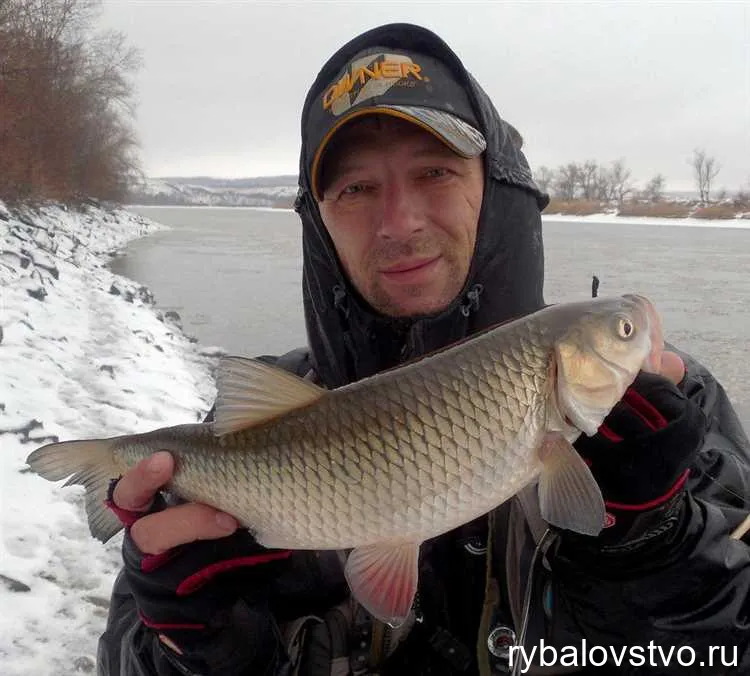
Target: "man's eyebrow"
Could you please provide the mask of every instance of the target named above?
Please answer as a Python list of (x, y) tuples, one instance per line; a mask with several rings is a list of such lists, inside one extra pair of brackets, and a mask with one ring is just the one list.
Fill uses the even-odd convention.
[[(360, 162), (357, 158), (346, 158), (332, 164), (329, 178), (334, 179), (346, 173), (361, 170), (367, 168), (368, 164)], [(414, 156), (418, 158), (429, 158), (431, 157), (464, 159), (459, 156), (447, 146), (431, 146), (419, 149), (414, 152)]]
[(336, 176), (355, 171), (359, 171), (367, 168), (368, 164), (355, 159), (345, 159), (337, 163), (332, 168), (332, 175)]
[(366, 168), (367, 165), (356, 160), (344, 160), (332, 164), (324, 169), (324, 178), (325, 184), (329, 185), (338, 180), (343, 176), (349, 173), (360, 171)]
[[(331, 162), (324, 162), (324, 182), (327, 187), (347, 174), (362, 171), (368, 168), (368, 164), (359, 160), (358, 158), (348, 154), (340, 160)], [(414, 157), (421, 159), (452, 159), (459, 160), (463, 159), (447, 146), (441, 143), (440, 145), (434, 144), (430, 144), (418, 149), (414, 153)]]

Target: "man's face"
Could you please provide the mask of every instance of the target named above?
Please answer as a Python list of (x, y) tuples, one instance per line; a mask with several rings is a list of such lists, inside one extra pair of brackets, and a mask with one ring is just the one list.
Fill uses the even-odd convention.
[(429, 133), (409, 122), (385, 116), (369, 116), (350, 123), (335, 135), (323, 161), (322, 178), (323, 199), (319, 204), (320, 212), (347, 275), (359, 292), (373, 308), (386, 315), (397, 317), (431, 314), (446, 308), (462, 289), (466, 280), (473, 255), (484, 185), (482, 158), (463, 159)]

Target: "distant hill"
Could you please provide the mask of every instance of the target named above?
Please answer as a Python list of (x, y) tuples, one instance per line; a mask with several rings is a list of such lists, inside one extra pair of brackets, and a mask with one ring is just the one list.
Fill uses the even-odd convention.
[[(232, 179), (205, 176), (148, 178), (132, 187), (126, 204), (192, 206), (255, 206), (279, 208), (292, 208), (297, 192), (297, 175), (279, 175)], [(664, 193), (665, 199), (679, 201), (697, 199), (697, 194), (693, 191), (671, 190)]]
[(292, 208), (297, 192), (297, 175), (282, 175), (251, 178), (227, 179), (208, 177), (170, 177), (148, 178), (132, 186), (126, 204), (192, 206), (256, 206), (278, 208)]
[(233, 188), (237, 189), (248, 188), (282, 186), (292, 185), (296, 186), (298, 179), (297, 175), (281, 175), (279, 176), (267, 176), (233, 179), (209, 177), (204, 176), (190, 177), (161, 177), (158, 179), (166, 182), (171, 182), (221, 188)]

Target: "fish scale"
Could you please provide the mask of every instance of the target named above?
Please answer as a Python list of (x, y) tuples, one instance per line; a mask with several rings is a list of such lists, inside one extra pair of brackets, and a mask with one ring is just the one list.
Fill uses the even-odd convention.
[[(528, 399), (529, 383), (541, 397), (546, 387), (547, 361), (541, 354), (526, 355), (527, 374), (519, 365), (523, 355), (494, 344), (491, 353), (506, 358), (475, 360), (470, 352), (433, 370), (426, 386), (423, 369), (385, 377), (373, 393), (372, 388), (361, 392), (367, 396), (368, 406), (362, 409), (359, 392), (351, 391), (346, 399), (333, 397), (319, 407), (293, 414), (284, 424), (252, 428), (225, 439), (227, 450), (259, 448), (251, 453), (209, 454), (210, 464), (195, 461), (198, 456), (176, 451), (180, 471), (172, 484), (176, 491), (189, 499), (206, 500), (206, 489), (197, 477), (213, 476), (214, 490), (210, 491), (211, 504), (236, 514), (263, 541), (290, 548), (348, 548), (400, 534), (405, 537), (422, 537), (435, 530), (444, 530), (498, 503), (496, 483), (502, 480), (511, 496), (528, 473), (539, 469), (539, 461), (528, 455), (528, 443), (535, 444), (542, 428), (543, 404), (537, 407), (536, 415), (525, 420), (521, 413), (526, 408), (518, 399)], [(534, 363), (537, 370), (524, 388), (515, 382), (522, 375), (529, 376), (528, 364)], [(517, 440), (525, 436), (526, 443), (519, 445), (519, 452), (505, 453), (498, 445), (515, 446)], [(352, 410), (365, 411), (368, 420), (381, 422), (377, 432)], [(216, 472), (221, 464), (229, 468), (239, 461), (243, 471)], [(411, 407), (418, 393), (427, 394), (427, 403)], [(265, 486), (262, 491), (247, 491), (247, 485)], [(441, 512), (437, 496), (448, 495)], [(338, 522), (334, 539), (329, 531), (331, 524)], [(518, 332), (507, 336), (510, 341), (518, 340)], [(531, 340), (520, 344), (539, 349)], [(474, 347), (475, 354), (482, 349), (481, 342)]]

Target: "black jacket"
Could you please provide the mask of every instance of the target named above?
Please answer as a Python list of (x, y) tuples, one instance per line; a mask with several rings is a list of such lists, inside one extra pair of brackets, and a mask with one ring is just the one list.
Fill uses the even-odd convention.
[[(640, 645), (647, 660), (650, 641), (667, 653), (671, 647), (690, 646), (704, 667), (691, 670), (679, 665), (674, 653), (671, 669), (621, 668), (615, 673), (714, 674), (750, 674), (750, 551), (746, 543), (728, 538), (747, 513), (750, 490), (750, 444), (721, 387), (703, 367), (685, 355), (688, 368), (684, 389), (703, 408), (711, 424), (686, 492), (672, 508), (675, 526), (637, 552), (610, 554), (559, 540), (535, 568), (527, 647), (538, 646), (541, 640), (560, 651), (566, 646), (612, 646), (617, 653)], [(485, 589), (487, 521), (486, 517), (423, 544), (420, 567), (420, 609), (424, 618), (381, 668), (381, 674), (475, 674), (477, 633)], [(333, 553), (296, 552), (290, 569), (276, 581), (268, 620), (279, 640), (272, 650), (257, 650), (252, 646), (253, 625), (244, 613), (236, 613), (236, 622), (206, 650), (220, 653), (209, 660), (226, 664), (220, 674), (286, 674), (288, 646), (281, 640), (281, 630), (297, 617), (318, 617), (308, 634), (301, 674), (329, 674), (333, 632), (325, 611), (341, 603), (347, 595), (341, 563)], [(143, 626), (123, 575), (115, 583), (107, 629), (100, 641), (99, 674), (110, 676), (172, 676), (193, 672), (173, 660), (152, 631)], [(531, 526), (518, 500), (511, 500), (493, 513), (493, 576), (500, 582), (500, 596), (492, 624), (517, 628), (520, 599), (526, 586), (534, 544)], [(446, 657), (450, 648), (469, 654), (467, 671), (456, 669)], [(291, 358), (283, 365), (301, 374), (309, 368), (308, 360)], [(352, 636), (359, 628), (349, 623), (344, 629), (348, 665)], [(247, 660), (247, 654), (264, 654), (262, 665)], [(720, 657), (734, 663), (736, 653), (737, 667), (725, 667)], [(714, 668), (707, 667), (714, 646)], [(565, 673), (553, 670), (528, 673)]]
[[(705, 662), (708, 646), (737, 646), (741, 667), (735, 673), (750, 673), (748, 610), (750, 555), (746, 544), (728, 538), (747, 512), (750, 499), (750, 445), (721, 387), (704, 368), (687, 357), (686, 391), (705, 410), (711, 425), (688, 488), (669, 507), (669, 514), (654, 515), (672, 526), (640, 551), (605, 552), (575, 540), (556, 538), (534, 569), (527, 646), (537, 645), (542, 638), (559, 648), (566, 645), (645, 646), (652, 640), (664, 647), (690, 645)], [(306, 101), (302, 124), (311, 104), (347, 59), (366, 46), (407, 46), (442, 58), (467, 87), (488, 146), (485, 156), (485, 187), (474, 259), (465, 287), (450, 307), (440, 314), (412, 322), (394, 322), (372, 311), (346, 280), (312, 197), (304, 136), (297, 207), (303, 226), (303, 295), (309, 350), (285, 357), (281, 365), (301, 374), (311, 369), (321, 384), (335, 388), (445, 345), (504, 320), (543, 307), (543, 254), (540, 212), (547, 200), (532, 179), (517, 132), (501, 118), (489, 99), (442, 40), (417, 26), (396, 25), (373, 30), (343, 47), (322, 70)], [(494, 553), (490, 571), (500, 588), (489, 625), (517, 628), (537, 534), (535, 518), (515, 499), (495, 510), (491, 533), (485, 517), (422, 545), (419, 600), (421, 618), (380, 671), (384, 674), (431, 674), (476, 673), (486, 637), (477, 638), (487, 577), (485, 548), (490, 545)], [(223, 663), (221, 674), (285, 674), (290, 650), (299, 654), (306, 674), (330, 673), (330, 657), (341, 657), (337, 664), (357, 666), (358, 646), (368, 643), (372, 625), (348, 608), (340, 561), (333, 553), (295, 552), (291, 569), (276, 581), (267, 618), (279, 639), (273, 650), (253, 651), (253, 631), (248, 612), (237, 611), (236, 620), (206, 651), (215, 653), (210, 661)], [(188, 666), (174, 662), (151, 631), (142, 625), (122, 574), (115, 585), (109, 623), (100, 643), (99, 672), (110, 676), (145, 676), (190, 673)], [(311, 615), (302, 646), (285, 644), (282, 636), (296, 618)], [(667, 670), (631, 670), (635, 673), (691, 673), (682, 666)], [(695, 673), (733, 673), (730, 668), (704, 669)], [(252, 663), (247, 655), (264, 653), (263, 664)]]

